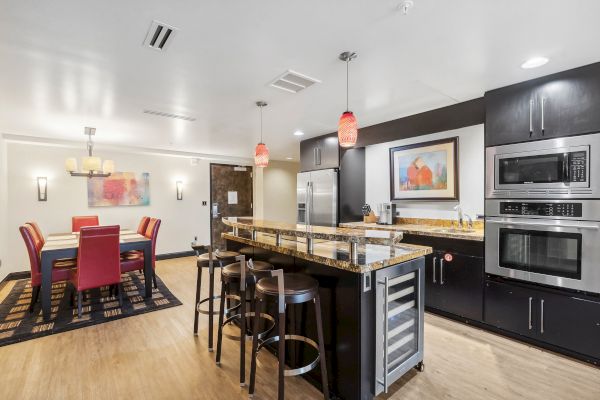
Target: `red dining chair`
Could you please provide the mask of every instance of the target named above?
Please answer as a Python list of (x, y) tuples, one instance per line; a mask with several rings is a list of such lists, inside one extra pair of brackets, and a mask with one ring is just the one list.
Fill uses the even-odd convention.
[[(152, 257), (153, 279), (154, 287), (157, 288), (155, 269), (156, 254), (155, 252), (158, 232), (160, 227), (161, 219), (151, 218), (145, 231), (144, 236), (152, 241)], [(121, 258), (121, 272), (124, 273), (136, 270), (142, 270), (144, 267), (144, 259), (143, 252), (139, 252), (139, 255), (124, 257)]]
[[(46, 242), (42, 232), (37, 223), (33, 221), (29, 221), (24, 225), (29, 225), (32, 227), (36, 237), (41, 245), (39, 246), (38, 253), (42, 250), (41, 249)], [(65, 258), (63, 259), (59, 259), (54, 261), (54, 266), (59, 267), (67, 267), (72, 268), (76, 267), (76, 258)]]
[(98, 216), (76, 216), (72, 217), (72, 232), (80, 232), (81, 227), (99, 226), (99, 220)]
[[(146, 216), (143, 216), (139, 224), (137, 229), (137, 233), (141, 235), (144, 235), (151, 218)], [(121, 253), (121, 259), (130, 259), (137, 258), (143, 255), (143, 252), (142, 252), (138, 250), (132, 250), (125, 252)]]
[[(42, 280), (41, 268), (40, 251), (43, 246), (34, 229), (31, 225), (25, 224), (19, 228), (21, 234), (28, 252), (30, 263), (31, 278), (32, 296), (29, 308), (29, 313), (33, 312), (34, 306), (38, 299)], [(53, 266), (51, 279), (52, 283), (68, 280), (71, 269), (75, 267), (75, 263), (65, 264), (67, 263), (54, 263)]]
[(122, 295), (120, 265), (120, 228), (117, 224), (113, 226), (82, 227), (80, 231), (79, 245), (76, 270), (71, 271), (69, 279), (77, 292), (77, 297), (78, 317), (81, 318), (82, 306), (82, 297), (83, 291), (104, 286), (118, 285), (119, 304), (122, 305)]
[(141, 219), (137, 229), (137, 233), (141, 235), (144, 235), (151, 218), (147, 216), (143, 216), (142, 219)]

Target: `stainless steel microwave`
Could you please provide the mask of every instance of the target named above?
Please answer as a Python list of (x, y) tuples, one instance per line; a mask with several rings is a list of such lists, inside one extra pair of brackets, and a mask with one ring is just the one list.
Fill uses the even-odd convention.
[(533, 198), (600, 198), (600, 134), (584, 135), (486, 148), (486, 198), (518, 198), (522, 199)]

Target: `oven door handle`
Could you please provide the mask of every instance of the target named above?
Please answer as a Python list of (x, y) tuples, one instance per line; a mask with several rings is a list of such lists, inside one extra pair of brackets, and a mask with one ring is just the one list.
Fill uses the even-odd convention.
[(501, 219), (487, 218), (485, 221), (499, 224), (510, 225), (516, 225), (539, 226), (546, 227), (569, 228), (579, 229), (600, 230), (600, 225), (575, 224), (561, 224), (559, 225), (550, 223), (536, 222), (507, 221)]

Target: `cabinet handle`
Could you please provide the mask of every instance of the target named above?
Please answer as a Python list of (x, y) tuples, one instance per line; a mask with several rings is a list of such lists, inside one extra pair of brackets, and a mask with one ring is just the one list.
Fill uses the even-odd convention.
[(321, 165), (321, 148), (317, 148), (317, 159), (318, 163), (316, 164)]
[(544, 331), (544, 301), (542, 298), (540, 308), (541, 312), (540, 325), (540, 330), (543, 335)]
[(543, 96), (541, 99), (541, 132), (543, 137), (544, 135), (545, 126), (544, 119), (544, 108), (546, 100), (545, 96), (544, 98)]
[(529, 314), (528, 321), (528, 329), (531, 330), (532, 328), (532, 302), (533, 298), (531, 297), (529, 297), (529, 311), (528, 316)]
[(437, 283), (436, 280), (436, 267), (437, 257), (433, 257), (433, 261), (432, 265), (433, 269), (433, 283)]
[(533, 112), (534, 100), (532, 99), (530, 99), (529, 104), (529, 123), (530, 121), (529, 129), (529, 133), (530, 137), (532, 136), (533, 132)]
[(313, 148), (313, 161), (314, 165), (318, 165), (317, 162), (317, 148)]
[(444, 264), (444, 260), (442, 257), (440, 260), (440, 284), (443, 285), (444, 285), (443, 270)]

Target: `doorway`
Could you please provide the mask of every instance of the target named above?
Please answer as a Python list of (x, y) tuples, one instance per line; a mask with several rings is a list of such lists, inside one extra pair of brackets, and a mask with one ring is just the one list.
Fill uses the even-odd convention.
[(253, 180), (252, 167), (243, 166), (245, 167), (223, 164), (210, 164), (210, 201), (211, 243), (214, 249), (218, 249), (225, 250), (225, 241), (221, 238), (221, 234), (230, 230), (221, 220), (225, 217), (252, 217), (253, 213)]

